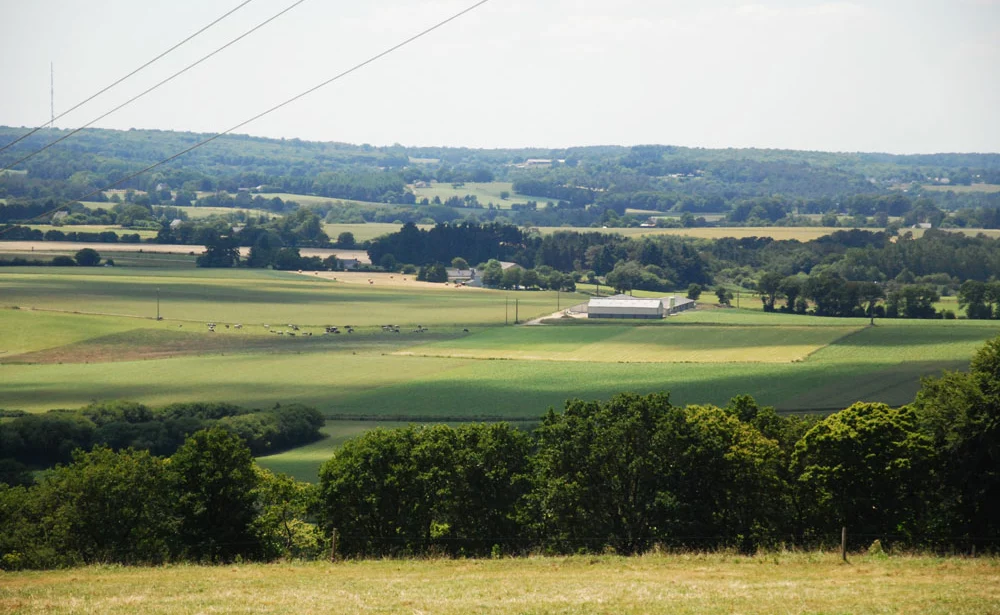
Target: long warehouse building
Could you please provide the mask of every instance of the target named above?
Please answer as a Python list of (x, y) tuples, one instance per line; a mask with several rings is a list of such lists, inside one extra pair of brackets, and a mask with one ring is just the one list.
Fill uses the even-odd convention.
[(588, 318), (629, 319), (661, 319), (667, 315), (694, 308), (696, 303), (689, 299), (672, 296), (659, 298), (638, 298), (627, 295), (616, 295), (611, 297), (597, 298), (591, 298), (587, 306)]

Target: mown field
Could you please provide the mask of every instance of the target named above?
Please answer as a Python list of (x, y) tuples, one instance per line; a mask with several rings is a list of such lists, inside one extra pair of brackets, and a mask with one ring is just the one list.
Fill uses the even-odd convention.
[(602, 363), (784, 363), (804, 360), (808, 355), (841, 338), (860, 331), (862, 327), (773, 326), (769, 327), (747, 326), (726, 327), (712, 326), (592, 326), (544, 327), (538, 330), (529, 327), (493, 329), (474, 336), (438, 342), (402, 352), (420, 356), (431, 356), (591, 362)]
[[(862, 320), (765, 313), (757, 309), (699, 309), (653, 323), (562, 321), (552, 326), (504, 326), (505, 315), (513, 323), (515, 297), (522, 320), (555, 312), (556, 294), (358, 283), (273, 271), (234, 270), (5, 268), (0, 277), (0, 408), (34, 411), (80, 407), (95, 400), (133, 399), (155, 406), (182, 401), (225, 401), (256, 408), (298, 402), (318, 407), (328, 418), (329, 440), (267, 459), (269, 465), (308, 479), (343, 438), (384, 421), (537, 420), (549, 406), (561, 407), (568, 398), (605, 399), (618, 392), (670, 391), (673, 402), (725, 404), (733, 395), (748, 394), (783, 411), (834, 411), (859, 400), (904, 404), (912, 400), (922, 377), (965, 367), (978, 346), (1000, 333), (1000, 322), (879, 320), (874, 328)], [(354, 334), (324, 335), (323, 325), (356, 326)], [(586, 301), (586, 296), (561, 294), (562, 307)], [(381, 324), (400, 324), (400, 333), (384, 332)], [(157, 293), (163, 320), (156, 321)]]
[(118, 225), (59, 225), (37, 224), (29, 224), (28, 227), (33, 229), (42, 231), (43, 233), (52, 230), (56, 230), (64, 233), (77, 232), (98, 233), (108, 231), (114, 232), (120, 235), (125, 234), (138, 234), (143, 240), (152, 238), (156, 236), (159, 231), (144, 229), (128, 229)]
[(439, 559), (296, 563), (227, 566), (95, 567), (56, 571), (4, 573), (0, 585), (0, 610), (12, 613), (181, 613), (246, 612), (284, 614), (337, 613), (512, 613), (614, 613), (622, 615), (669, 613), (688, 615), (728, 613), (793, 615), (811, 613), (966, 615), (996, 613), (1000, 602), (1000, 561), (994, 558), (884, 557), (853, 556), (850, 566), (839, 561), (839, 553), (777, 553), (750, 557), (722, 554), (649, 555), (629, 558), (612, 556), (540, 557), (491, 560)]
[[(388, 223), (368, 223), (358, 224), (336, 223), (328, 223), (324, 225), (324, 230), (332, 241), (336, 241), (339, 235), (344, 232), (350, 232), (354, 235), (356, 242), (370, 240), (383, 235), (398, 232), (402, 226), (398, 224)], [(432, 225), (416, 225), (422, 229), (427, 229), (432, 228)]]
[[(281, 214), (266, 210), (250, 208), (206, 207), (182, 206), (176, 208), (187, 214), (190, 219), (197, 219), (206, 218), (213, 215), (227, 215), (232, 213), (241, 212), (256, 216), (263, 215), (280, 218)], [(103, 209), (110, 210), (117, 204), (112, 202), (103, 202), (85, 201), (80, 203), (89, 209)], [(156, 231), (152, 231), (152, 235), (156, 236)], [(173, 206), (168, 203), (163, 206)], [(110, 195), (113, 191), (108, 192)], [(110, 229), (114, 230), (115, 226)]]
[(926, 185), (922, 186), (923, 189), (936, 192), (954, 192), (958, 193), (967, 192), (976, 192), (987, 193), (1000, 192), (1000, 185), (992, 184), (977, 183), (969, 185)]
[[(424, 188), (410, 187), (419, 202), (423, 197), (433, 201), (434, 197), (438, 197), (442, 203), (452, 196), (462, 199), (467, 195), (476, 197), (481, 206), (486, 206), (491, 202), (497, 207), (508, 210), (512, 204), (523, 204), (534, 200), (540, 208), (554, 199), (514, 193), (512, 182), (489, 182), (483, 183), (469, 182), (455, 186), (450, 183), (444, 183), (438, 182)], [(508, 192), (510, 196), (505, 200), (501, 198), (501, 192)]]

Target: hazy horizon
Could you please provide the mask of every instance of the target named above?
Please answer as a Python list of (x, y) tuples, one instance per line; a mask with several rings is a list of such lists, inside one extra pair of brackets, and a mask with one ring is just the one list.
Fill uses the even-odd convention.
[[(611, 6), (591, 0), (495, 0), (407, 47), (237, 132), (253, 136), (387, 146), (558, 149), (604, 145), (659, 144), (708, 149), (743, 148), (905, 154), (1000, 152), (1000, 87), (1000, 0), (826, 2), (785, 0), (691, 2), (626, 0)], [(94, 126), (218, 133), (344, 70), (472, 4), (472, 0), (385, 1), (343, 6), (311, 0), (148, 96)], [(99, 90), (239, 4), (238, 0), (183, 0), (156, 9), (122, 0), (99, 0), (85, 5), (65, 0), (7, 5), (0, 32), (6, 62), (0, 68), (8, 94), (0, 100), (0, 124), (33, 127), (49, 120), (49, 62), (55, 63), (56, 114)], [(55, 123), (60, 128), (76, 128), (218, 47), (291, 4), (293, 0), (254, 0), (245, 8), (117, 88)]]

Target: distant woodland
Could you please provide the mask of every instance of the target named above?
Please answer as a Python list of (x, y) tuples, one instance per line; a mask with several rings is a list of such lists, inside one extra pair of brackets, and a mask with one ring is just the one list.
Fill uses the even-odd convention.
[[(152, 171), (114, 186), (143, 194), (131, 203), (144, 207), (194, 204), (285, 212), (298, 206), (268, 195), (290, 193), (344, 201), (340, 206), (319, 211), (330, 222), (406, 222), (497, 221), (540, 226), (627, 226), (639, 224), (646, 216), (628, 216), (627, 209), (676, 214), (678, 225), (703, 225), (720, 217), (728, 225), (819, 224), (818, 216), (850, 216), (850, 226), (919, 225), (1000, 228), (1000, 193), (967, 188), (1000, 184), (1000, 154), (899, 155), (754, 149), (717, 150), (653, 145), (629, 147), (606, 146), (559, 149), (480, 150), (464, 148), (388, 147), (267, 139), (236, 135), (220, 138)], [(61, 206), (110, 185), (211, 135), (148, 130), (115, 131), (94, 129), (84, 131), (18, 165), (0, 179), (0, 197), (21, 208)], [(538, 199), (512, 209), (473, 198), (419, 199), (406, 186), (431, 181), (450, 183), (512, 181), (514, 192)], [(66, 133), (47, 129), (3, 152), (0, 162), (9, 165)], [(11, 222), (39, 210), (0, 211), (0, 222)], [(15, 140), (25, 129), (0, 127), (0, 144)]]
[[(444, 266), (457, 258), (485, 270), (488, 285), (515, 289), (572, 288), (581, 281), (600, 282), (621, 292), (717, 286), (720, 304), (742, 289), (758, 294), (765, 310), (844, 316), (956, 317), (931, 307), (941, 296), (959, 295), (959, 307), (971, 318), (1000, 318), (1000, 252), (994, 239), (942, 232), (954, 228), (1000, 228), (1000, 154), (886, 155), (747, 149), (717, 150), (663, 146), (498, 150), (357, 145), (227, 136), (105, 192), (103, 188), (200, 141), (208, 135), (146, 130), (87, 130), (27, 160), (0, 178), (0, 237), (9, 240), (140, 242), (139, 230), (156, 233), (151, 242), (207, 246), (198, 266), (317, 270), (339, 268), (337, 258), (301, 257), (300, 247), (366, 248), (376, 269), (421, 273), (421, 279), (441, 279)], [(807, 242), (760, 238), (705, 240), (664, 236), (630, 239), (609, 230), (642, 224), (662, 226), (832, 226), (830, 236)], [(350, 233), (328, 237), (324, 223), (396, 222), (402, 230), (358, 244)], [(457, 196), (466, 182), (508, 182), (515, 194), (533, 196), (508, 204), (509, 191), (484, 204), (476, 195)], [(44, 130), (4, 152), (2, 162), (15, 161), (64, 133)], [(417, 199), (413, 185), (451, 185), (453, 196)], [(79, 224), (119, 225), (124, 231), (74, 231)], [(514, 261), (526, 271), (500, 274), (496, 261)], [(0, 128), (0, 143), (14, 140), (23, 129)], [(573, 231), (540, 234), (541, 226), (575, 226)], [(191, 207), (211, 207), (215, 215), (190, 217)], [(27, 224), (58, 224), (45, 232)]]

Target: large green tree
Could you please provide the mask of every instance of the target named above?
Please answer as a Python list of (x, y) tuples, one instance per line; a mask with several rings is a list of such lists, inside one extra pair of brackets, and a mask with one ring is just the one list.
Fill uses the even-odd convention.
[(185, 554), (194, 560), (229, 561), (237, 555), (254, 557), (260, 553), (260, 541), (251, 528), (256, 515), (254, 492), (259, 482), (250, 450), (239, 437), (218, 426), (192, 434), (169, 460), (169, 482), (181, 521), (178, 536)]
[(929, 438), (918, 431), (916, 414), (910, 407), (892, 408), (882, 403), (859, 403), (829, 416), (809, 430), (796, 445), (791, 464), (800, 486), (812, 503), (812, 524), (818, 531), (833, 534), (846, 525), (852, 533), (861, 535), (902, 534), (913, 531), (922, 508), (922, 483), (930, 466), (932, 452)]

